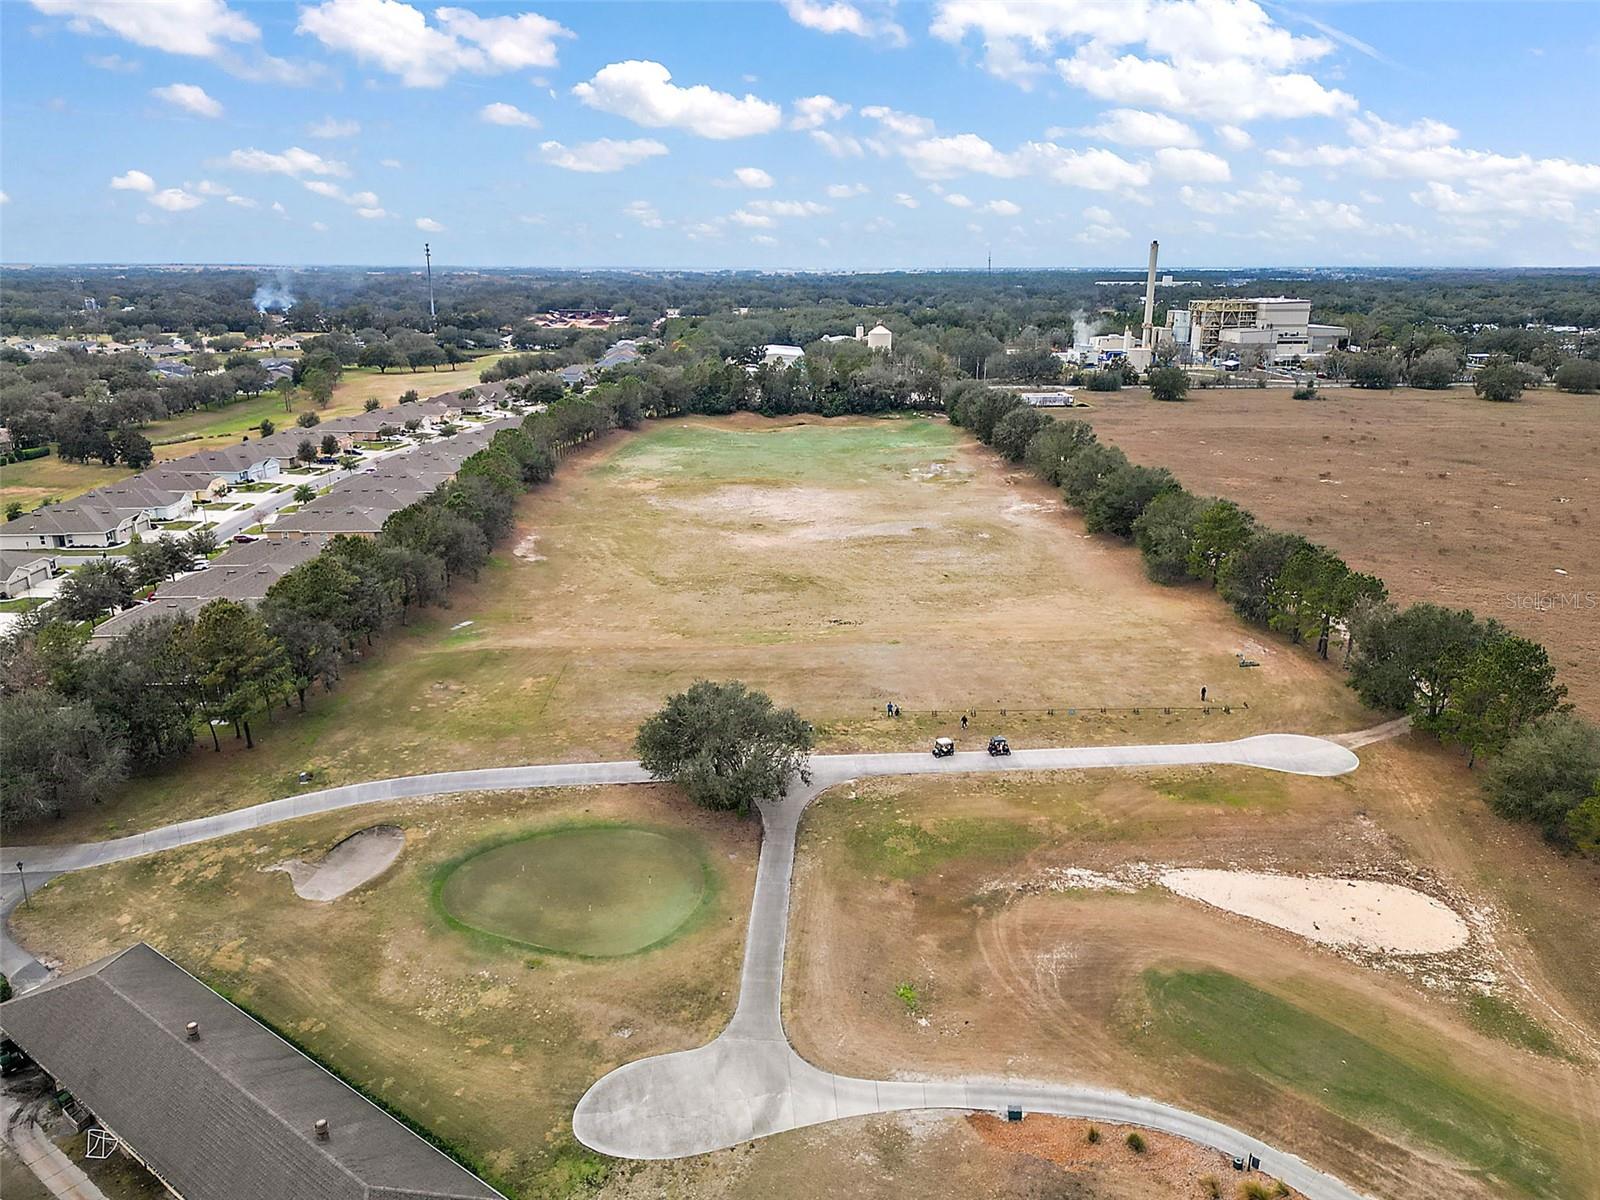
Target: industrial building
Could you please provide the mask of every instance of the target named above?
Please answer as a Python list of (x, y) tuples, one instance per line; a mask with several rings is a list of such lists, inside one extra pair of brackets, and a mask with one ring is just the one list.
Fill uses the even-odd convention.
[(1292, 358), (1317, 358), (1331, 350), (1349, 347), (1350, 330), (1343, 326), (1311, 323), (1311, 301), (1280, 296), (1268, 297), (1192, 300), (1187, 310), (1170, 312), (1168, 326), (1174, 343), (1181, 347), (1187, 346), (1191, 357), (1200, 360), (1234, 357), (1249, 347), (1259, 351), (1264, 366)]

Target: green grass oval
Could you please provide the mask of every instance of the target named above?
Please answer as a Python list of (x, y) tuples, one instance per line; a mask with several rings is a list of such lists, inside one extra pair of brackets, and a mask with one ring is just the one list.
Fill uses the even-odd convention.
[(461, 926), (537, 949), (581, 957), (613, 957), (637, 953), (667, 941), (690, 921), (709, 895), (710, 879), (702, 856), (691, 842), (665, 833), (629, 826), (601, 826), (552, 830), (482, 850), (458, 862), (442, 880), (435, 896), (446, 916)]

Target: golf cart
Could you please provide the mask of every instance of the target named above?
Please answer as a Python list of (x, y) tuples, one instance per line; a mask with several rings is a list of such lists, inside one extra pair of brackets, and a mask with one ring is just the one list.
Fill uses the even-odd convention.
[(949, 737), (940, 737), (935, 739), (932, 749), (932, 753), (935, 758), (953, 756), (955, 752), (955, 740)]
[(993, 736), (988, 743), (988, 753), (992, 756), (1008, 756), (1012, 753), (1007, 740), (1004, 736)]

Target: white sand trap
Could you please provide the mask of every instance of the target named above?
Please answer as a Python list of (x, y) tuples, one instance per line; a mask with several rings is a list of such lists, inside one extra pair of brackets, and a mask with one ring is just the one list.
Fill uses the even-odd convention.
[(1181, 869), (1162, 872), (1161, 883), (1176, 893), (1331, 946), (1403, 955), (1440, 953), (1458, 948), (1469, 940), (1468, 925), (1448, 906), (1412, 888), (1382, 882), (1209, 869)]
[(321, 861), (313, 864), (293, 858), (268, 869), (289, 873), (295, 893), (303, 899), (324, 902), (335, 900), (382, 874), (397, 859), (405, 844), (405, 832), (396, 826), (380, 825), (359, 831), (336, 844)]

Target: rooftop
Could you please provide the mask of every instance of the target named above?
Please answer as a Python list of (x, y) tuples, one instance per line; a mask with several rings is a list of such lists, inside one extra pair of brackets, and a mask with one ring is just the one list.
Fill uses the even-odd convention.
[[(319, 1200), (495, 1200), (500, 1194), (146, 943), (139, 943), (24, 993), (0, 1007), (0, 1023), (11, 1038), (120, 1137), (186, 1200), (282, 1200), (286, 1197), (315, 1197)], [(319, 1119), (328, 1122), (325, 1140), (314, 1129)], [(185, 1034), (190, 1021), (197, 1023), (197, 1037)]]

